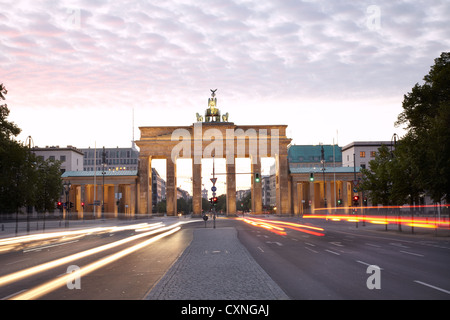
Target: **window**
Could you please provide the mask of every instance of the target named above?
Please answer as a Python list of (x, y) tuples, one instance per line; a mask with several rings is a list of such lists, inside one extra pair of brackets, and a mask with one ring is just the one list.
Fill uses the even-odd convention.
[(65, 155), (61, 155), (60, 157), (60, 161), (63, 162), (67, 161), (66, 160), (66, 156)]
[(361, 151), (360, 154), (360, 158), (365, 158), (365, 155), (366, 157), (365, 151)]
[(376, 158), (376, 151), (371, 151), (370, 154), (370, 156), (374, 158), (375, 156)]

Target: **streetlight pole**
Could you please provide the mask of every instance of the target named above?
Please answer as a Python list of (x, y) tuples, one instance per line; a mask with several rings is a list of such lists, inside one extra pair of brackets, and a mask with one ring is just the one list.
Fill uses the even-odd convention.
[(105, 207), (104, 209), (105, 199), (105, 173), (106, 175), (105, 168), (106, 156), (105, 147), (103, 147), (102, 158), (102, 178), (103, 182), (102, 191), (103, 192), (102, 199), (102, 219), (103, 221), (105, 217), (104, 214)]
[(325, 164), (324, 151), (323, 144), (321, 144), (321, 158), (322, 168), (323, 178), (323, 182), (324, 188), (323, 186), (324, 194), (324, 208), (327, 208), (326, 190), (325, 173)]
[(71, 185), (70, 181), (68, 181), (63, 184), (65, 192), (66, 198), (66, 208), (65, 225), (66, 229), (69, 225), (68, 216), (69, 216), (70, 208), (70, 201), (69, 197)]

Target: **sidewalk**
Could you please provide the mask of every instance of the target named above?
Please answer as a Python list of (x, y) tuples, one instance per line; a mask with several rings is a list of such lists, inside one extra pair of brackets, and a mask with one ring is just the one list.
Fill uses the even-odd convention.
[(150, 292), (145, 299), (150, 300), (285, 300), (290, 299), (252, 257), (238, 240), (236, 228), (226, 228), (206, 229), (202, 228), (194, 229), (194, 236), (193, 241), (171, 268)]

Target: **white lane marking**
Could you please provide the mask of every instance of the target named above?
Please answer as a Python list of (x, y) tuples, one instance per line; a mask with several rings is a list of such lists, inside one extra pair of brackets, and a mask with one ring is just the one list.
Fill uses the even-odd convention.
[(424, 257), (424, 255), (410, 252), (400, 250), (400, 252), (411, 255), (422, 257)]
[(436, 290), (443, 292), (447, 294), (450, 294), (450, 291), (434, 286), (423, 282), (422, 281), (414, 280), (414, 282), (421, 284), (425, 286), (427, 286)]
[(318, 251), (316, 251), (307, 247), (304, 248), (314, 253), (318, 253)]
[(52, 247), (60, 246), (72, 243), (78, 242), (80, 240), (73, 240), (75, 241), (70, 241), (62, 243), (50, 245), (45, 246), (37, 247), (31, 249), (23, 250), (23, 253), (34, 251), (40, 251), (40, 250)]
[(24, 289), (22, 290), (17, 292), (9, 295), (0, 299), (1, 300), (7, 300), (12, 297), (21, 293), (27, 290), (28, 289)]
[(381, 246), (369, 243), (366, 243), (366, 245), (378, 248), (381, 248)]
[[(370, 264), (359, 260), (356, 260), (356, 262), (364, 265), (369, 266), (373, 265), (374, 264)], [(380, 270), (383, 270), (383, 268), (380, 268)]]
[(333, 254), (337, 255), (341, 255), (339, 253), (326, 249), (324, 250), (326, 251)]
[(283, 246), (283, 244), (279, 242), (266, 241), (267, 244), (277, 244), (279, 246)]
[(390, 245), (402, 248), (410, 248), (407, 246), (402, 245), (404, 244), (398, 243), (389, 243)]
[(340, 247), (344, 246), (340, 243), (342, 242), (330, 242), (330, 244), (332, 244), (336, 246)]

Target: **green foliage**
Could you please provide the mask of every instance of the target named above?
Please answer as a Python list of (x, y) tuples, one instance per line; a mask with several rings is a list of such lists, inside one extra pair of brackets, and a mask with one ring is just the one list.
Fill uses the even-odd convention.
[(403, 111), (398, 117), (396, 125), (405, 125), (409, 132), (402, 138), (401, 143), (404, 147), (406, 154), (405, 158), (414, 173), (410, 180), (415, 186), (424, 190), (430, 195), (435, 202), (439, 202), (445, 197), (448, 203), (450, 199), (450, 52), (443, 52), (439, 58), (435, 59), (435, 64), (431, 68), (429, 73), (425, 76), (423, 85), (416, 84), (410, 93), (404, 96)]
[(379, 150), (374, 160), (370, 160), (370, 170), (366, 169), (362, 169), (361, 172), (363, 176), (363, 180), (360, 186), (361, 189), (366, 191), (374, 204), (390, 205), (391, 201), (392, 186), (391, 171), (391, 164), (392, 156), (390, 151), (387, 146), (383, 145)]
[(364, 178), (362, 188), (367, 191), (373, 203), (390, 204), (418, 203), (420, 195), (425, 192), (436, 202), (440, 202), (443, 198), (450, 203), (450, 53), (442, 53), (425, 77), (422, 85), (416, 84), (409, 93), (404, 96), (403, 111), (399, 114), (396, 124), (397, 126), (404, 125), (408, 132), (397, 144), (395, 149), (390, 156), (387, 147), (380, 148), (379, 153), (375, 159), (370, 162), (370, 170), (363, 170)]
[[(60, 162), (44, 161), (38, 158), (25, 146), (14, 139), (21, 131), (14, 123), (8, 121), (7, 118), (10, 112), (6, 104), (0, 106), (0, 213), (14, 213), (26, 206), (34, 206), (39, 211), (47, 211), (53, 209), (62, 189), (62, 183), (60, 171)], [(0, 87), (0, 98), (4, 100), (7, 92), (3, 84)]]
[(236, 205), (236, 209), (240, 211), (248, 212), (250, 211), (252, 207), (251, 200), (251, 192), (248, 192), (243, 198), (243, 199), (238, 201)]

